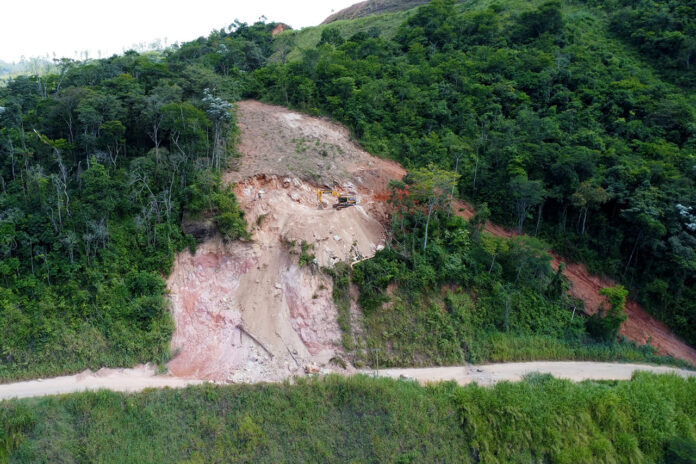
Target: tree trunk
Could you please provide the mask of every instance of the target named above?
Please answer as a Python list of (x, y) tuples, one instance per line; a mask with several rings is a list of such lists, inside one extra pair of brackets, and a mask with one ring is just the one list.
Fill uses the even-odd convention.
[(536, 227), (535, 231), (535, 235), (538, 235), (541, 222), (542, 213), (543, 213), (544, 202), (541, 202), (538, 208), (538, 215)]
[(15, 153), (11, 138), (8, 138), (11, 161), (11, 166), (12, 176), (13, 180), (16, 180), (15, 167), (15, 157), (14, 155)]
[(519, 279), (521, 272), (522, 269), (524, 265), (524, 259), (522, 259), (522, 260), (518, 268), (518, 269), (514, 283), (516, 285)]
[(428, 235), (429, 223), (434, 206), (434, 202), (431, 200), (429, 203), (428, 210), (428, 214), (425, 227), (425, 234), (423, 246), (423, 251), (425, 252), (427, 247)]
[(477, 173), (479, 161), (479, 148), (477, 145), (476, 152), (475, 168), (473, 178), (473, 190), (475, 194), (476, 186)]
[[(456, 179), (453, 183), (450, 196), (450, 202), (448, 210), (447, 219), (449, 220), (450, 215), (452, 207), (452, 204), (456, 186)], [(456, 156), (455, 173), (455, 180), (458, 173), (458, 168), (459, 162), (461, 155)]]
[(527, 208), (527, 202), (522, 200), (521, 200), (519, 201), (518, 202), (518, 235), (521, 235), (523, 230), (523, 224), (525, 220), (526, 216)]
[(583, 217), (581, 231), (581, 236), (584, 236), (585, 232), (586, 220), (589, 208), (587, 207), (585, 207)]
[(639, 235), (636, 240), (623, 273), (624, 277), (629, 268), (634, 256), (638, 246), (642, 238), (642, 234), (639, 234)]
[(509, 330), (508, 319), (509, 321), (510, 298), (510, 296), (509, 292), (506, 292), (505, 297), (505, 312), (504, 323), (505, 331), (508, 332)]

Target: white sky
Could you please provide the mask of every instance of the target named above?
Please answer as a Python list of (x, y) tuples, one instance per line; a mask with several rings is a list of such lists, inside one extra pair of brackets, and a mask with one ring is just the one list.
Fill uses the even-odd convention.
[(114, 53), (121, 53), (136, 44), (153, 42), (158, 38), (169, 43), (190, 41), (201, 36), (207, 36), (211, 30), (226, 27), (236, 19), (252, 24), (263, 14), (270, 21), (284, 22), (296, 29), (319, 24), (329, 15), (358, 1), (350, 0), (171, 0), (0, 0), (0, 59), (8, 62), (19, 61), (21, 57), (50, 56), (78, 58), (82, 51), (88, 50), (91, 58), (106, 57)]

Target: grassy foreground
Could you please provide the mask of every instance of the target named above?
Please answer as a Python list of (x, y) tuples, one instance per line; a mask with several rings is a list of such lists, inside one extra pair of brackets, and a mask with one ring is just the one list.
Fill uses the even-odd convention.
[(535, 375), (520, 383), (502, 383), (493, 388), (447, 384), (425, 387), (408, 382), (360, 377), (299, 381), (296, 385), (216, 386), (208, 385), (180, 390), (152, 390), (133, 395), (108, 392), (89, 393), (0, 403), (0, 462), (190, 463), (215, 462), (341, 462), (360, 463), (377, 462), (412, 463), (461, 462), (693, 462), (696, 428), (696, 380), (639, 373), (630, 382), (576, 383)]

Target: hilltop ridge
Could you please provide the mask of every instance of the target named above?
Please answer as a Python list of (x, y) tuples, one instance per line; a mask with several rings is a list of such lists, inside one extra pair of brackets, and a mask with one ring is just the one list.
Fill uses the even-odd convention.
[(350, 6), (331, 15), (324, 20), (321, 24), (328, 24), (335, 21), (342, 20), (348, 20), (377, 14), (390, 13), (412, 9), (429, 2), (429, 0), (366, 0)]

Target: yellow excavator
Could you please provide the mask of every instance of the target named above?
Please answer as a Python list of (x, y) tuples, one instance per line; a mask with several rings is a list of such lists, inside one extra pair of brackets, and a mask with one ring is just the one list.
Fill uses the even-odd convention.
[(332, 196), (337, 198), (337, 203), (333, 205), (333, 208), (340, 209), (346, 208), (357, 204), (355, 197), (348, 196), (335, 190), (328, 190), (318, 189), (317, 194), (319, 205), (322, 208), (322, 196), (325, 194), (331, 194)]

